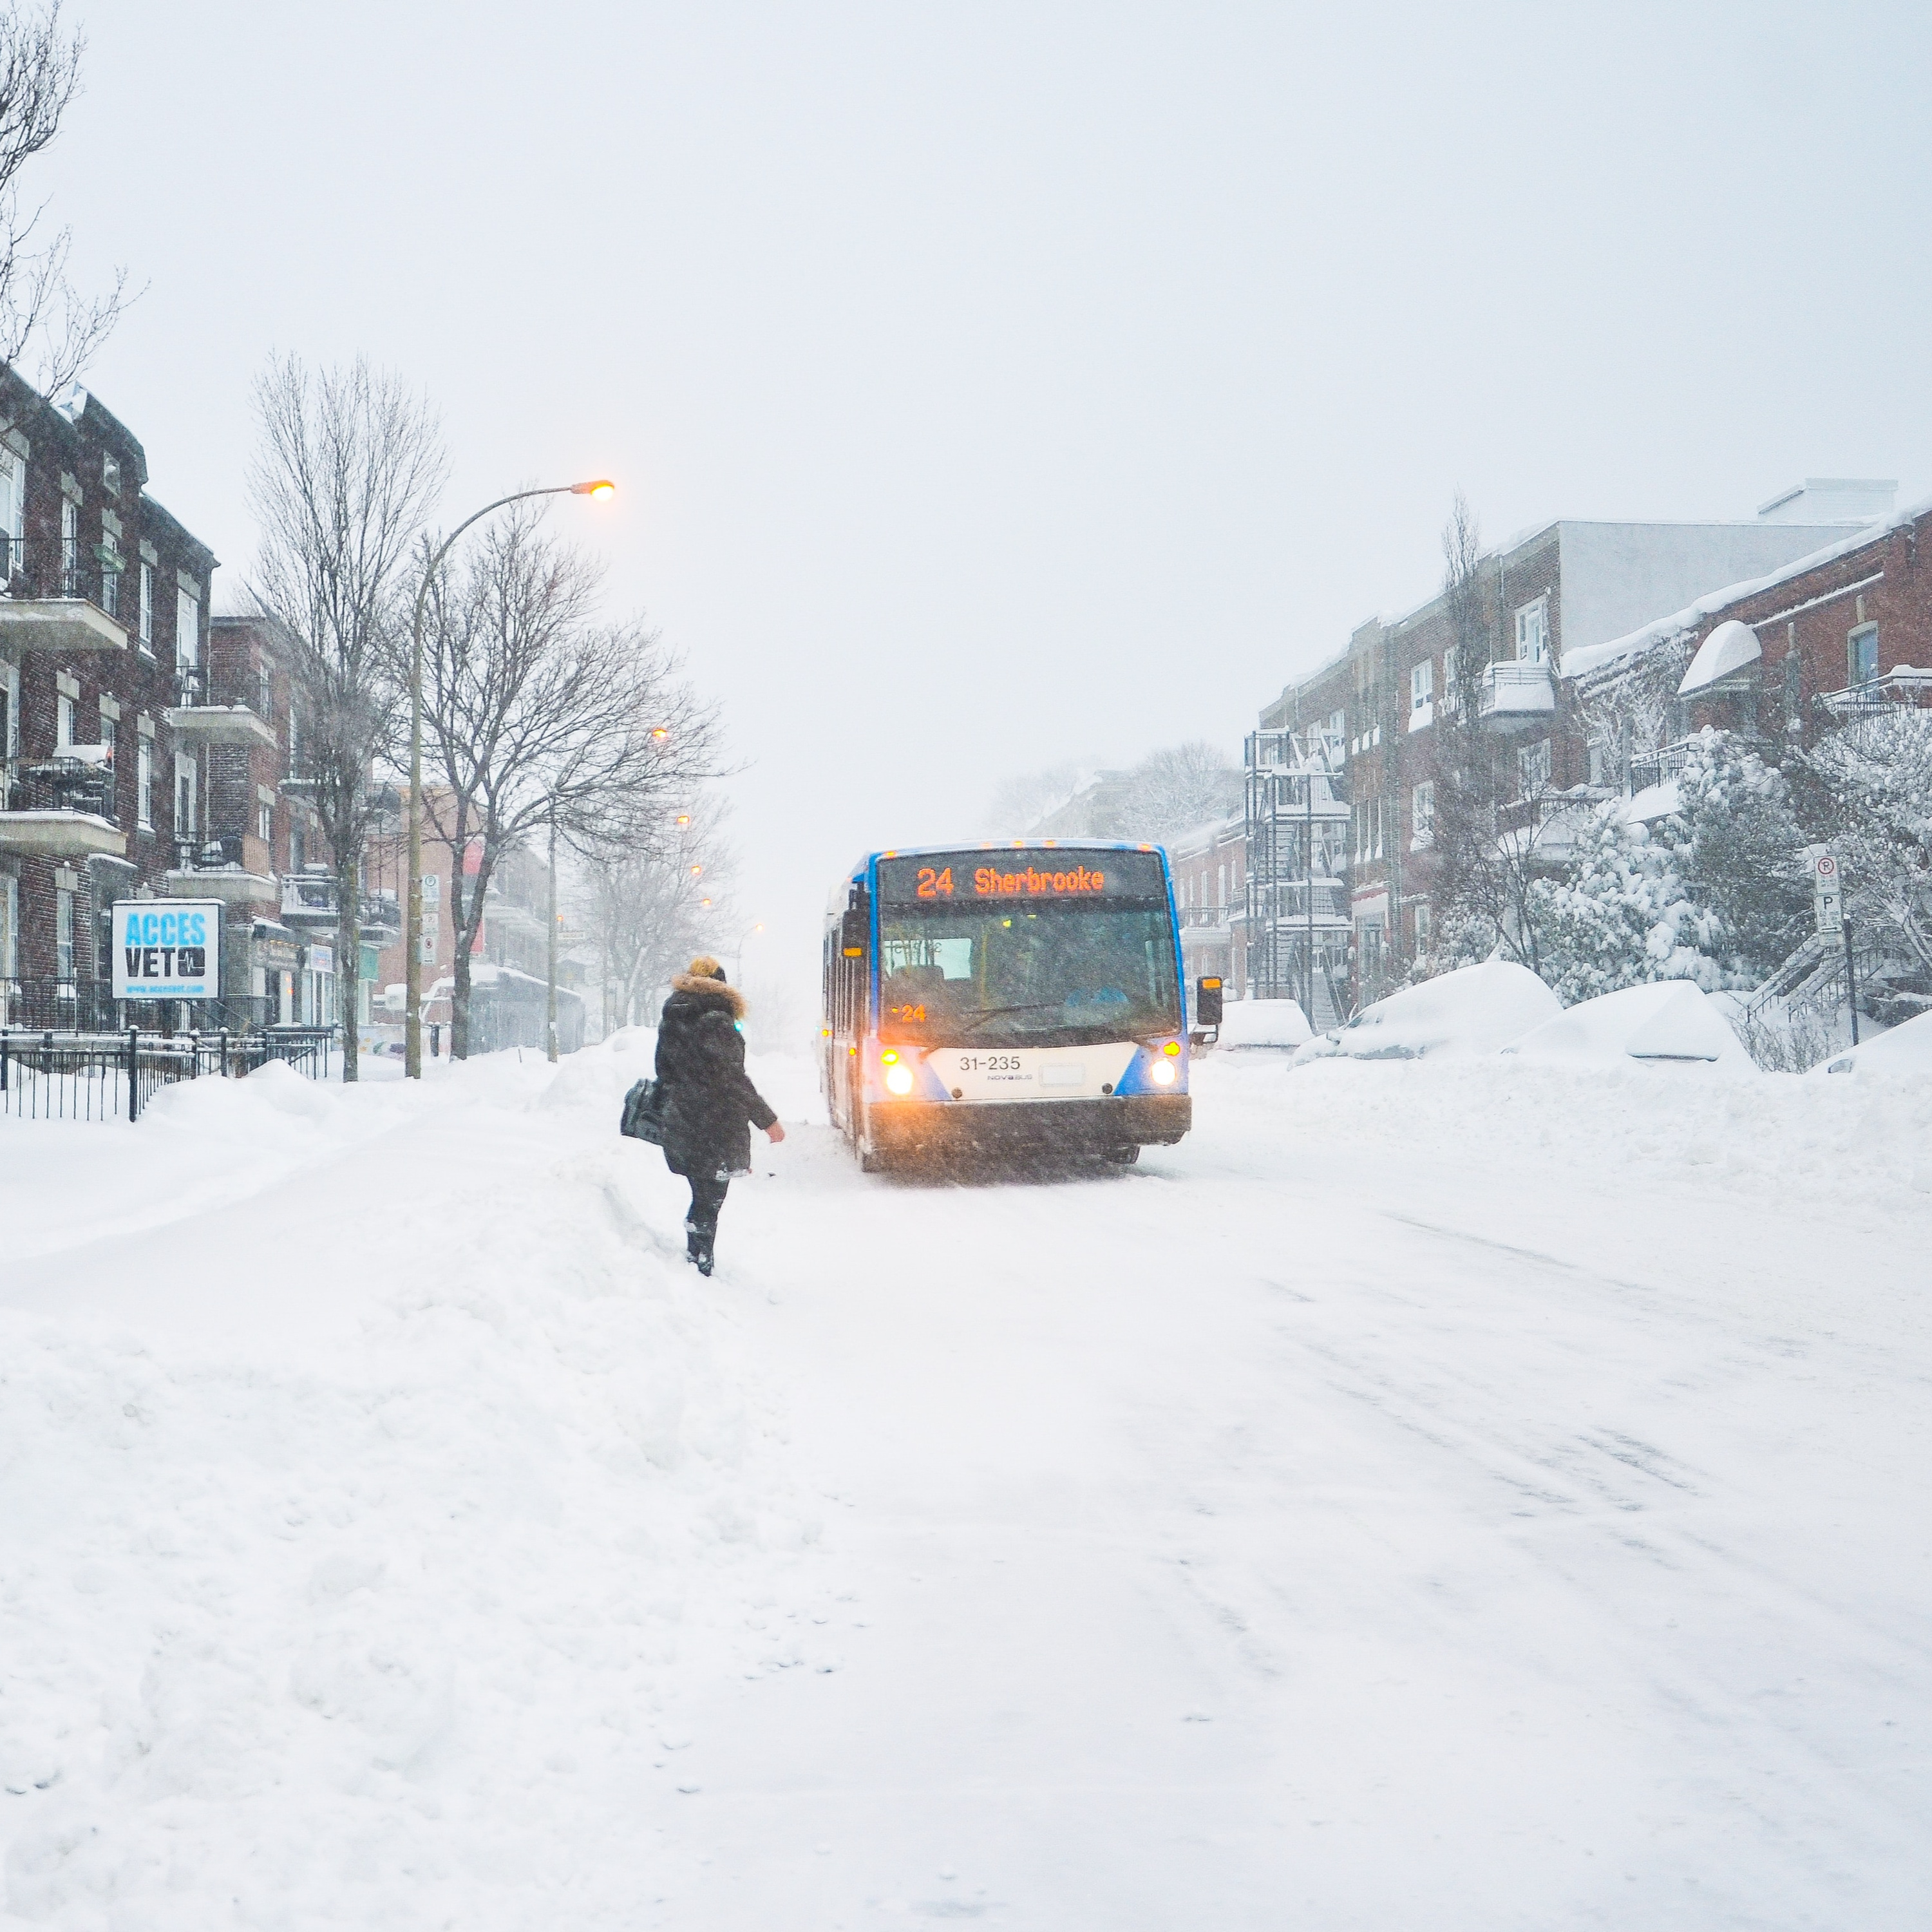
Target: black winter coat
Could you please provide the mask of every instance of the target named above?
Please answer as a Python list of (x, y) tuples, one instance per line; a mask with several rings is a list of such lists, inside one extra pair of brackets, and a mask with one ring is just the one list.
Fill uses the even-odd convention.
[(656, 1072), (665, 1094), (664, 1150), (668, 1165), (675, 1174), (708, 1177), (749, 1172), (751, 1125), (767, 1129), (778, 1118), (752, 1085), (744, 1070), (745, 1046), (735, 1022), (743, 1008), (742, 996), (720, 981), (680, 975), (662, 1011), (656, 1046)]

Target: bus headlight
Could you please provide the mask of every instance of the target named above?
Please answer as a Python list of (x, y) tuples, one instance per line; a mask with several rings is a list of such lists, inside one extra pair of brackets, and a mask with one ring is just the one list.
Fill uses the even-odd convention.
[(1154, 1062), (1149, 1070), (1149, 1078), (1153, 1084), (1161, 1087), (1170, 1087), (1174, 1084), (1178, 1078), (1178, 1064), (1175, 1060), (1164, 1057)]
[(895, 1095), (902, 1096), (911, 1094), (914, 1082), (911, 1068), (902, 1064), (895, 1064), (886, 1069), (884, 1076), (884, 1083), (888, 1090)]

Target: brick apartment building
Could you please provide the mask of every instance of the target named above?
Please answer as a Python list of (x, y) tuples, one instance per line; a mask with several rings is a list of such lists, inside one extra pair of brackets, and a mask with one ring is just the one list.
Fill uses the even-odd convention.
[(147, 492), (148, 465), (142, 444), (97, 399), (80, 388), (52, 404), (9, 369), (0, 369), (0, 1016), (15, 1024), (62, 1027), (102, 1023), (110, 973), (109, 909), (116, 898), (169, 892), (182, 847), (198, 838), (206, 820), (210, 766), (205, 740), (173, 722), (201, 704), (194, 681), (206, 665), (213, 554)]
[(1235, 913), (1245, 903), (1246, 846), (1244, 815), (1238, 811), (1166, 841), (1180, 922), (1184, 968), (1189, 988), (1202, 976), (1220, 976), (1231, 989), (1243, 980), (1246, 966), (1237, 939)]
[[(538, 1042), (520, 1008), (536, 1005), (536, 983), (548, 980), (550, 880), (547, 861), (533, 851), (518, 848), (498, 860), (485, 895), (483, 920), (472, 949), (472, 971), (479, 995), (472, 1009), (481, 1046)], [(426, 826), (424, 838), (423, 994), (425, 1024), (436, 1030), (439, 1050), (452, 1018), (451, 990), (455, 969), (457, 935), (449, 914), (449, 886), (457, 857), (452, 846)], [(367, 960), (374, 998), (364, 1013), (370, 1038), (386, 1048), (401, 1050), (407, 946), (400, 930)], [(481, 841), (472, 838), (464, 857), (464, 876), (473, 880), (478, 869)], [(582, 1038), (582, 1006), (577, 994), (565, 994), (562, 1004), (574, 1010), (577, 1038)], [(500, 1004), (506, 1011), (483, 1018), (478, 1009)], [(562, 980), (581, 981), (581, 970), (574, 965)]]
[[(1378, 997), (1431, 941), (1435, 726), (1449, 709), (1470, 704), (1483, 729), (1504, 740), (1513, 752), (1520, 804), (1539, 808), (1555, 794), (1608, 796), (1621, 771), (1582, 722), (1574, 678), (1559, 672), (1690, 604), (1716, 586), (1757, 581), (1832, 545), (1862, 542), (1862, 526), (1889, 508), (1891, 484), (1815, 480), (1765, 505), (1754, 523), (1682, 524), (1552, 521), (1483, 556), (1478, 567), (1478, 602), (1490, 631), (1487, 663), (1475, 691), (1456, 690), (1448, 610), (1441, 595), (1394, 620), (1371, 620), (1356, 628), (1346, 648), (1266, 708), (1250, 742), (1250, 764), (1270, 755), (1336, 765), (1335, 788), (1348, 802), (1344, 862), (1330, 868), (1346, 884), (1350, 996), (1360, 1003)], [(1250, 904), (1241, 921), (1246, 958), (1268, 957), (1278, 922), (1261, 902), (1257, 862), (1250, 854)], [(1319, 848), (1310, 892), (1322, 891)]]
[[(1612, 640), (1568, 653), (1562, 668), (1570, 713), (1582, 718), (1580, 760), (1602, 780), (1636, 795), (1670, 782), (1682, 767), (1684, 740), (1708, 725), (1806, 745), (1851, 720), (1894, 705), (1932, 705), (1932, 503), (1926, 501), (1893, 514), (1765, 574), (1713, 590), (1678, 611)], [(1642, 701), (1641, 685), (1665, 701)]]

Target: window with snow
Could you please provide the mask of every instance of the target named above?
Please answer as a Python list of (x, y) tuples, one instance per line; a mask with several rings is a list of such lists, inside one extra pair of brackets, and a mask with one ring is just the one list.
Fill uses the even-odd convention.
[(1414, 789), (1412, 799), (1412, 850), (1424, 850), (1433, 844), (1434, 784), (1432, 781), (1418, 784)]
[(152, 655), (154, 633), (154, 566), (144, 560), (140, 568), (138, 634), (141, 646)]
[(1433, 699), (1433, 659), (1426, 659), (1412, 667), (1411, 674), (1412, 712), (1420, 712), (1428, 708)]
[(1848, 682), (1854, 686), (1874, 682), (1879, 675), (1879, 631), (1876, 624), (1866, 624), (1848, 634), (1847, 646)]
[(1521, 788), (1520, 796), (1526, 800), (1536, 797), (1549, 788), (1551, 775), (1551, 742), (1546, 739), (1518, 752)]
[(176, 650), (177, 670), (184, 672), (198, 667), (200, 659), (200, 600), (184, 588), (178, 592), (178, 610)]
[(1518, 609), (1515, 613), (1516, 653), (1518, 662), (1538, 664), (1546, 662), (1548, 656), (1548, 599), (1546, 596)]
[(198, 791), (195, 760), (190, 754), (178, 753), (175, 756), (175, 827), (177, 837), (193, 837), (197, 828)]
[(153, 830), (154, 754), (152, 740), (143, 735), (138, 742), (136, 768), (136, 806), (138, 824), (142, 830)]

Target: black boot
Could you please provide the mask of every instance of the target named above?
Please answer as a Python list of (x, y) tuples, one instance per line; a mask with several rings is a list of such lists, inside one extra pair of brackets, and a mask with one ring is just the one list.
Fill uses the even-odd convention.
[(692, 1258), (701, 1275), (709, 1278), (713, 1270), (715, 1233), (707, 1232), (700, 1233), (694, 1232), (692, 1237)]

